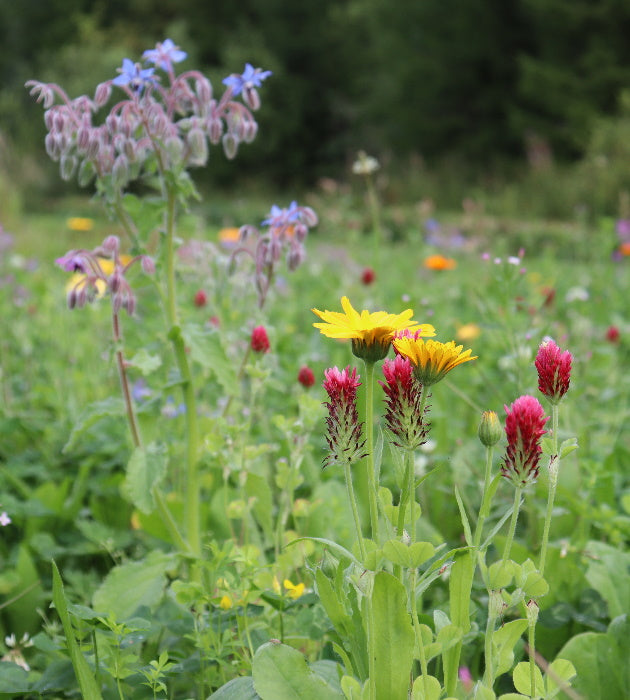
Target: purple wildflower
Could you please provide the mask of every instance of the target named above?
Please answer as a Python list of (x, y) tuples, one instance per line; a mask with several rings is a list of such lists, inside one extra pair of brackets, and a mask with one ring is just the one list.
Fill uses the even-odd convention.
[(158, 42), (155, 49), (147, 50), (143, 53), (143, 58), (149, 62), (168, 72), (172, 69), (172, 64), (181, 62), (187, 58), (187, 53), (179, 49), (171, 39), (167, 39), (163, 42)]
[(261, 87), (261, 82), (273, 74), (271, 71), (264, 71), (260, 68), (254, 68), (250, 63), (246, 63), (244, 72), (241, 74), (233, 74), (227, 77), (221, 82), (232, 89), (232, 95), (237, 96), (242, 92), (256, 88)]
[(156, 80), (153, 76), (154, 68), (147, 68), (143, 69), (140, 64), (134, 62), (124, 57), (122, 67), (117, 70), (121, 74), (112, 80), (113, 85), (122, 86), (128, 85), (134, 92), (141, 92), (146, 85), (151, 85), (155, 84)]

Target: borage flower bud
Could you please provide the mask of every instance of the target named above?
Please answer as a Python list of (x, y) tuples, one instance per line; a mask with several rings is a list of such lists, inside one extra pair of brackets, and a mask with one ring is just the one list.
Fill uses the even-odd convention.
[(413, 366), (409, 360), (399, 355), (393, 360), (385, 360), (383, 367), (383, 372), (386, 382), (380, 382), (386, 395), (386, 402), (387, 410), (385, 416), (387, 426), (396, 438), (393, 443), (399, 447), (411, 450), (415, 449), (426, 441), (427, 427), (423, 420), (423, 411), (421, 411), (422, 395), (422, 387), (415, 377)]
[(506, 413), (505, 430), (508, 443), (501, 471), (502, 475), (512, 482), (516, 487), (523, 487), (530, 483), (534, 483), (538, 477), (539, 463), (542, 450), (540, 444), (541, 436), (547, 432), (544, 428), (547, 418), (544, 413), (544, 409), (537, 399), (529, 395), (523, 395), (513, 402), (509, 408), (505, 406)]
[(257, 353), (267, 353), (270, 349), (270, 344), (266, 330), (264, 326), (261, 325), (254, 328), (251, 335), (251, 340), (250, 342), (252, 350)]
[(324, 467), (333, 464), (349, 464), (357, 461), (366, 456), (364, 449), (365, 442), (362, 438), (362, 424), (358, 422), (357, 399), (357, 389), (360, 384), (355, 368), (347, 367), (343, 370), (334, 367), (325, 371), (325, 379), (323, 386), (329, 397), (329, 402), (325, 403), (329, 414), (326, 419), (327, 429), (327, 442), (331, 453), (324, 459)]
[(535, 362), (539, 380), (538, 389), (549, 399), (552, 404), (557, 404), (569, 389), (572, 359), (570, 351), (562, 351), (553, 340), (547, 340), (540, 345)]
[(493, 447), (500, 439), (503, 433), (502, 426), (495, 411), (484, 411), (478, 428), (478, 436), (482, 444), (486, 447)]

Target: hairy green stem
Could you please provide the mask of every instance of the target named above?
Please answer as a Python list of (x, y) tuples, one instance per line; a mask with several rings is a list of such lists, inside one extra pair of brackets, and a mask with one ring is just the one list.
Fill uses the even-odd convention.
[(552, 455), (549, 462), (549, 474), (548, 497), (544, 527), (541, 548), (539, 570), (541, 575), (544, 575), (551, 521), (558, 477), (558, 463), (559, 459), (558, 452), (558, 404), (552, 404)]
[(199, 461), (199, 434), (195, 390), (184, 342), (179, 325), (177, 309), (175, 274), (175, 248), (174, 244), (176, 199), (173, 187), (166, 186), (167, 199), (166, 216), (166, 284), (167, 288), (166, 303), (167, 318), (170, 328), (169, 337), (172, 343), (176, 360), (181, 378), (184, 402), (186, 407), (186, 440), (187, 446), (185, 500), (185, 515), (186, 535), (192, 552), (198, 556), (201, 552), (201, 527), (198, 465)]
[(374, 363), (365, 359), (366, 380), (365, 378), (366, 412), (366, 435), (367, 455), (366, 459), (367, 479), (370, 518), (371, 532), (373, 540), (378, 544), (379, 538), (377, 494), (374, 454), (373, 398), (374, 374)]
[(346, 461), (344, 464), (344, 472), (347, 490), (353, 516), (359, 546), (359, 550), (362, 563), (365, 562), (366, 554), (364, 545), (361, 524), (356, 499), (352, 480), (351, 465), (351, 461)]
[(520, 508), (522, 487), (518, 486), (515, 489), (515, 493), (513, 509), (509, 530), (504, 549), (501, 570), (504, 567), (510, 554), (516, 528)]

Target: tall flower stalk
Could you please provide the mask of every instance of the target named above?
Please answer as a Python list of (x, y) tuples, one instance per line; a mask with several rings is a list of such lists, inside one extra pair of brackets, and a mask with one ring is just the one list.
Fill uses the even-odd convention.
[(541, 546), (539, 570), (544, 575), (552, 514), (558, 479), (558, 470), (560, 457), (558, 439), (558, 422), (559, 404), (569, 389), (573, 357), (569, 351), (562, 351), (552, 339), (540, 344), (535, 363), (538, 374), (538, 388), (551, 404), (551, 454), (549, 462), (549, 477), (548, 498)]

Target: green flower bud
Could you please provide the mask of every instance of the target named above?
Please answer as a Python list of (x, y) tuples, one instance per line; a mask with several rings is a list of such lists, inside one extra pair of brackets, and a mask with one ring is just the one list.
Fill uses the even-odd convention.
[(484, 411), (478, 429), (478, 436), (482, 444), (487, 447), (492, 447), (499, 441), (503, 433), (502, 426), (495, 411)]

